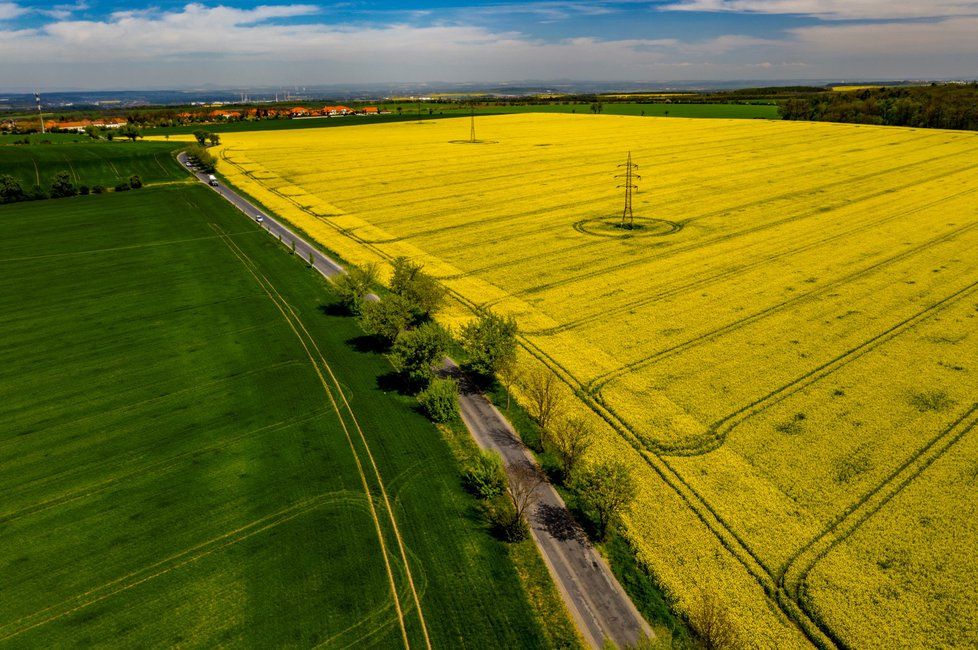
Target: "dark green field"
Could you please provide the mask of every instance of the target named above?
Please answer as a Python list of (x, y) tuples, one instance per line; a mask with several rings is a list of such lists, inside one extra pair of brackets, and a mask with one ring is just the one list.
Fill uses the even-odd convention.
[(45, 142), (52, 143), (67, 143), (71, 142), (82, 143), (91, 143), (92, 139), (87, 135), (83, 133), (36, 133), (32, 134), (0, 134), (0, 145), (5, 144), (12, 144), (17, 141), (29, 140), (31, 144), (40, 144)]
[[(147, 135), (183, 135), (202, 130), (218, 133), (231, 132), (332, 127), (418, 119), (417, 105), (401, 103), (384, 107), (393, 112), (389, 115), (291, 119), (274, 119), (152, 128), (144, 131)], [(603, 103), (603, 114), (669, 117), (752, 119), (778, 119), (778, 106), (763, 104), (692, 104), (670, 103)], [(481, 106), (476, 108), (476, 114), (500, 114), (534, 112), (591, 114), (590, 104), (569, 103), (565, 104), (540, 104), (505, 106)], [(470, 109), (453, 105), (433, 104), (422, 104), (422, 119), (432, 119), (470, 115)], [(402, 108), (401, 114), (396, 112), (398, 105)]]
[[(5, 235), (0, 241), (0, 328), (0, 423), (0, 647), (226, 645), (355, 647), (425, 645), (418, 601), (433, 647), (538, 647), (548, 645), (505, 546), (487, 534), (473, 498), (461, 490), (456, 462), (440, 433), (415, 411), (412, 399), (381, 389), (390, 367), (383, 355), (364, 350), (354, 320), (340, 314), (327, 284), (262, 231), (203, 186), (163, 186), (135, 192), (0, 206)], [(403, 633), (394, 603), (403, 611)]]
[(67, 172), (75, 184), (93, 186), (97, 184), (111, 187), (135, 174), (145, 183), (179, 180), (189, 177), (173, 161), (171, 153), (178, 145), (164, 142), (88, 142), (27, 145), (10, 145), (0, 146), (0, 175), (10, 175), (19, 180), (23, 187), (28, 188), (38, 185), (44, 188), (49, 187), (54, 176), (60, 172)]

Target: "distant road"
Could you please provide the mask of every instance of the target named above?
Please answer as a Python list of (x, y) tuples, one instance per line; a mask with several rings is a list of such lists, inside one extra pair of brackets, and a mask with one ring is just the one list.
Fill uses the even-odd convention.
[[(589, 542), (570, 514), (556, 490), (548, 483), (539, 488), (537, 506), (531, 517), (531, 533), (579, 629), (593, 648), (601, 648), (607, 638), (623, 649), (645, 638), (654, 636), (651, 628), (640, 614), (605, 562)], [(459, 378), (461, 387), (460, 404), (464, 423), (480, 447), (499, 452), (509, 472), (522, 465), (535, 465), (535, 461), (510, 424), (487, 399), (472, 386), (453, 361), (447, 360), (446, 365), (450, 373)], [(251, 219), (263, 218), (262, 226), (288, 246), (295, 246), (296, 254), (306, 261), (312, 256), (314, 268), (327, 278), (343, 273), (343, 268), (272, 216), (264, 212), (223, 184), (212, 188)], [(202, 183), (208, 183), (208, 174), (192, 172)], [(177, 158), (186, 168), (187, 156), (182, 153)]]

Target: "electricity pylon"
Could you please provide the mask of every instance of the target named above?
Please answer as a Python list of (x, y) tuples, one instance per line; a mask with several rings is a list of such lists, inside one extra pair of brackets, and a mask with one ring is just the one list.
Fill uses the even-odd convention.
[(475, 115), (474, 104), (471, 105), (470, 128), (470, 143), (476, 143), (475, 119)]
[(40, 121), (41, 133), (45, 135), (45, 126), (43, 120), (43, 116), (41, 107), (41, 103), (40, 94), (37, 92), (34, 93), (35, 98), (37, 111)]
[(641, 180), (640, 176), (634, 173), (634, 169), (638, 169), (638, 165), (632, 162), (631, 153), (629, 150), (626, 163), (617, 166), (620, 168), (625, 167), (625, 173), (617, 175), (616, 178), (625, 178), (624, 183), (616, 187), (625, 189), (624, 206), (620, 226), (623, 228), (633, 229), (633, 217), (632, 200), (633, 190), (637, 190), (637, 185), (633, 184), (635, 180)]

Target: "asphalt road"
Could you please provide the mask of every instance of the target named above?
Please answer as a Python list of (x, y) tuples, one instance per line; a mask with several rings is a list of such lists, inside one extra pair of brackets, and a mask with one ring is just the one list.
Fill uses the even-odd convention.
[[(580, 631), (593, 648), (601, 648), (606, 638), (622, 648), (633, 645), (644, 638), (653, 636), (653, 632), (616, 579), (607, 564), (588, 541), (552, 485), (547, 483), (538, 488), (537, 503), (530, 517), (531, 533)], [(535, 461), (510, 424), (498, 411), (465, 377), (453, 361), (446, 360), (447, 371), (459, 379), (461, 388), (460, 405), (464, 423), (481, 448), (498, 451), (510, 473), (521, 465), (536, 465)], [(313, 266), (327, 278), (344, 272), (343, 268), (273, 217), (267, 214), (226, 186), (210, 187), (253, 220), (262, 217), (262, 227), (291, 247), (305, 260), (313, 259)], [(201, 182), (208, 183), (208, 174), (192, 172)], [(186, 167), (186, 156), (182, 152), (177, 159)]]
[[(648, 624), (639, 613), (603, 558), (598, 554), (569, 512), (563, 500), (551, 484), (545, 482), (537, 490), (537, 502), (530, 516), (531, 533), (545, 560), (579, 629), (593, 648), (601, 648), (606, 638), (621, 648), (632, 646), (642, 639), (654, 636)], [(458, 379), (461, 387), (460, 405), (463, 420), (481, 448), (500, 453), (508, 472), (512, 473), (522, 466), (538, 467), (534, 458), (505, 417), (467, 379), (452, 361), (447, 360), (446, 371)]]

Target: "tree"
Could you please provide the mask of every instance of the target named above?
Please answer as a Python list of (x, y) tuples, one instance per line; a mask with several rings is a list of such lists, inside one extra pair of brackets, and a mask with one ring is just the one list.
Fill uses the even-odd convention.
[(453, 379), (447, 378), (433, 380), (425, 390), (418, 394), (417, 399), (426, 413), (434, 422), (441, 423), (449, 422), (458, 416), (459, 409), (458, 398), (458, 383)]
[(137, 175), (132, 175), (129, 180), (129, 186), (133, 189), (138, 189), (142, 188), (143, 184), (139, 176)]
[(516, 354), (500, 360), (497, 366), (497, 373), (506, 391), (506, 411), (509, 415), (512, 389), (513, 384), (517, 381), (519, 369)]
[(443, 305), (446, 293), (444, 288), (431, 276), (423, 271), (423, 266), (412, 262), (407, 257), (399, 256), (392, 263), (392, 272), (390, 286), (392, 292), (405, 298), (413, 305), (413, 311), (418, 319), (428, 318)]
[(637, 485), (628, 467), (620, 461), (608, 461), (583, 468), (575, 479), (574, 489), (585, 506), (594, 513), (599, 538), (604, 540), (611, 525), (620, 519), (627, 511), (637, 495)]
[(504, 513), (500, 523), (506, 538), (512, 541), (519, 541), (526, 538), (529, 533), (528, 515), (531, 509), (539, 501), (539, 488), (546, 482), (546, 478), (536, 466), (527, 461), (511, 467), (506, 488), (506, 492), (511, 508)]
[(587, 421), (581, 418), (574, 417), (565, 419), (555, 424), (551, 430), (549, 436), (553, 450), (560, 460), (563, 474), (565, 481), (572, 476), (583, 456), (593, 443), (594, 433)]
[(545, 367), (536, 365), (524, 372), (520, 380), (520, 386), (529, 403), (531, 416), (535, 419), (546, 437), (548, 429), (564, 400), (564, 394), (560, 391), (559, 380), (555, 374)]
[(59, 172), (55, 177), (52, 184), (50, 192), (51, 198), (61, 198), (74, 196), (78, 193), (71, 179), (67, 172)]
[(196, 130), (192, 133), (197, 142), (201, 146), (205, 146), (208, 139), (209, 133), (203, 130)]
[(207, 136), (207, 140), (210, 146), (215, 146), (220, 144), (220, 136), (215, 133), (209, 133)]
[(17, 179), (10, 175), (4, 175), (0, 177), (0, 203), (12, 203), (27, 200), (28, 197)]
[(381, 301), (373, 301), (365, 302), (362, 306), (359, 321), (362, 329), (369, 334), (381, 337), (389, 343), (393, 342), (401, 332), (408, 328), (412, 320), (411, 306), (403, 297), (392, 295)]
[(470, 359), (469, 364), (473, 370), (487, 378), (492, 376), (515, 356), (516, 348), (517, 323), (512, 316), (500, 316), (490, 310), (485, 310), (473, 321), (463, 326), (460, 333), (462, 345)]
[(467, 488), (482, 499), (490, 500), (504, 494), (506, 487), (506, 477), (501, 458), (498, 453), (480, 450), (478, 454), (468, 463), (464, 476), (464, 481)]
[(732, 650), (741, 646), (732, 618), (713, 593), (704, 590), (698, 599), (694, 600), (688, 614), (690, 623), (696, 631), (705, 650)]
[(107, 191), (105, 186), (98, 184), (97, 184), (93, 186), (91, 190), (93, 194), (102, 194), (106, 192)]
[(351, 265), (346, 273), (341, 275), (335, 282), (336, 288), (342, 302), (351, 313), (358, 314), (362, 311), (363, 302), (374, 286), (378, 282), (379, 270), (376, 264), (370, 263), (365, 265)]
[(133, 142), (135, 142), (137, 138), (141, 138), (142, 135), (138, 128), (130, 124), (128, 124), (123, 126), (118, 129), (118, 134), (123, 137), (128, 138)]
[(435, 366), (441, 362), (450, 343), (450, 336), (441, 326), (433, 322), (428, 322), (415, 329), (400, 332), (393, 343), (389, 356), (392, 364), (396, 370), (404, 375), (415, 385), (424, 386), (433, 378)]

